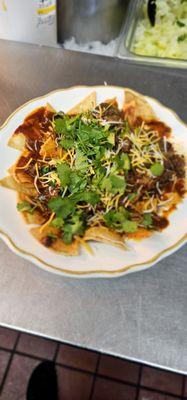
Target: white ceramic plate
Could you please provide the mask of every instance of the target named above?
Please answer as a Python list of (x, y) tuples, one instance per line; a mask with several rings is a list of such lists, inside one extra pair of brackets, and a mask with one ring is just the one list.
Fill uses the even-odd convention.
[[(187, 198), (179, 205), (177, 210), (170, 217), (170, 223), (167, 229), (162, 233), (154, 233), (152, 237), (145, 239), (140, 242), (128, 241), (128, 250), (126, 251), (105, 244), (95, 243), (91, 245), (94, 251), (94, 257), (88, 254), (82, 249), (80, 256), (73, 257), (69, 257), (53, 252), (39, 244), (29, 233), (29, 229), (16, 209), (17, 196), (15, 192), (6, 188), (0, 187), (0, 236), (15, 253), (31, 261), (46, 270), (63, 275), (67, 275), (77, 277), (114, 277), (141, 270), (150, 267), (158, 261), (171, 254), (184, 244), (187, 240)], [(124, 93), (124, 88), (106, 86), (88, 87), (81, 86), (62, 90), (57, 90), (46, 95), (32, 100), (22, 106), (12, 114), (0, 129), (0, 179), (7, 174), (7, 170), (15, 161), (19, 154), (19, 152), (7, 146), (8, 140), (16, 128), (21, 124), (28, 113), (40, 106), (45, 105), (48, 101), (57, 111), (61, 110), (66, 111), (74, 106), (92, 91), (96, 90), (98, 103), (108, 98), (117, 97), (120, 106), (122, 105)], [(175, 113), (162, 105), (157, 101), (146, 96), (147, 101), (151, 104), (158, 117), (172, 128), (172, 136), (176, 143), (183, 147), (183, 152), (187, 154), (187, 128), (183, 122), (177, 117)]]

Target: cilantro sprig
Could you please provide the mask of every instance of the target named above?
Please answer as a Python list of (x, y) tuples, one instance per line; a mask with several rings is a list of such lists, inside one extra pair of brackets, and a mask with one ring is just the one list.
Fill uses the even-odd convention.
[(24, 202), (19, 202), (17, 205), (17, 210), (21, 212), (27, 212), (31, 214), (33, 214), (34, 211), (36, 207), (31, 206), (31, 204), (27, 201), (22, 201)]
[(132, 233), (136, 232), (138, 226), (137, 222), (133, 221), (130, 220), (130, 212), (124, 208), (122, 207), (121, 207), (117, 210), (112, 210), (108, 212), (104, 215), (104, 219), (106, 223), (106, 225), (110, 228), (112, 228), (120, 232), (128, 233)]
[[(148, 134), (143, 132), (143, 143), (141, 140), (142, 128), (138, 126), (132, 130), (127, 121), (117, 124), (108, 122), (115, 116), (115, 112), (107, 119), (107, 109), (103, 121), (99, 109), (94, 113), (89, 112), (73, 116), (58, 112), (53, 118), (53, 124), (55, 139), (55, 144), (60, 150), (60, 156), (50, 164), (41, 168), (40, 173), (45, 182), (51, 187), (51, 181), (56, 195), (47, 202), (48, 209), (56, 214), (51, 226), (58, 228), (61, 233), (65, 243), (71, 243), (74, 237), (84, 235), (85, 229), (92, 225), (93, 217), (100, 213), (102, 224), (107, 227), (121, 233), (135, 233), (139, 226), (151, 230), (153, 226), (153, 218), (151, 213), (143, 214), (136, 212), (136, 202), (142, 197), (140, 188), (144, 186), (143, 180), (147, 177), (157, 183), (164, 173), (165, 166), (159, 158), (154, 156), (154, 148), (150, 151), (151, 141), (149, 142)], [(132, 178), (141, 175), (137, 181)], [(138, 170), (139, 162), (143, 168)], [(176, 23), (182, 27), (182, 21)], [(141, 157), (138, 156), (141, 149)]]

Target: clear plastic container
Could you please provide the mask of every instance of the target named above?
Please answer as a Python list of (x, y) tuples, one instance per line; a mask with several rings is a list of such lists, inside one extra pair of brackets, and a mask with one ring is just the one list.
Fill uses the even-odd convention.
[(134, 61), (146, 64), (154, 65), (158, 65), (162, 66), (180, 68), (187, 68), (187, 60), (182, 60), (171, 58), (164, 58), (152, 56), (145, 56), (136, 54), (133, 50), (134, 38), (138, 23), (141, 19), (142, 15), (143, 4), (145, 0), (131, 0), (129, 5), (127, 19), (126, 17), (125, 23), (121, 32), (120, 37), (118, 48), (116, 54), (117, 57)]

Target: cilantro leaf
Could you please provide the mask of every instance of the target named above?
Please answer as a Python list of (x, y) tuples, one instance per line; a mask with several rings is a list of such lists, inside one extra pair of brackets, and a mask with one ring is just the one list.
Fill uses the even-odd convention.
[(63, 231), (63, 239), (66, 244), (70, 244), (72, 242), (74, 234), (75, 235), (83, 235), (83, 234), (85, 230), (85, 225), (83, 220), (81, 220), (80, 215), (76, 214), (75, 214), (67, 224), (65, 224)]
[(130, 215), (130, 213), (125, 208), (121, 207), (118, 207), (120, 208), (116, 211), (117, 210), (111, 210), (104, 215), (104, 219), (107, 226), (114, 229), (121, 231), (123, 230), (122, 227), (123, 224), (127, 219)]
[(93, 185), (98, 186), (96, 187), (100, 186), (102, 181), (105, 176), (106, 172), (106, 169), (103, 167), (97, 167), (97, 169), (95, 169), (95, 174), (92, 180)]
[(70, 181), (71, 170), (69, 165), (65, 163), (58, 163), (57, 166), (57, 173), (60, 180), (61, 186), (62, 187), (64, 187), (68, 185)]
[(138, 226), (136, 222), (132, 221), (129, 220), (130, 214), (127, 210), (122, 207), (120, 207), (118, 211), (112, 210), (105, 214), (104, 217), (105, 222), (107, 226), (114, 229), (119, 231), (120, 232), (132, 233), (136, 231)]
[(56, 216), (64, 219), (65, 218), (67, 217), (75, 211), (75, 203), (69, 198), (65, 198), (57, 197), (52, 199), (48, 201), (48, 206), (54, 213), (55, 211)]
[(122, 168), (125, 170), (130, 170), (131, 165), (130, 164), (130, 159), (127, 153), (122, 153), (124, 154), (121, 154), (120, 160), (122, 164)]
[(77, 173), (73, 171), (72, 172), (70, 178), (70, 182), (68, 188), (71, 193), (76, 193), (80, 191), (84, 190), (87, 185), (87, 177), (85, 176), (81, 176)]
[(71, 228), (67, 225), (66, 224), (63, 234), (63, 240), (65, 244), (70, 244), (72, 243), (73, 235), (71, 231)]
[(150, 213), (147, 213), (143, 215), (143, 225), (146, 227), (151, 227), (153, 223), (152, 216)]
[(64, 223), (63, 219), (59, 217), (56, 217), (56, 219), (55, 217), (51, 223), (51, 225), (57, 228), (61, 229), (63, 227)]
[(115, 175), (109, 175), (106, 179), (105, 177), (101, 183), (101, 187), (104, 191), (105, 188), (107, 192), (114, 194), (120, 193), (124, 193), (126, 186), (125, 178), (123, 176)]
[(92, 205), (94, 206), (95, 205), (99, 202), (100, 198), (100, 195), (96, 192), (92, 191), (88, 191), (86, 192), (78, 193), (73, 195), (70, 197), (71, 201), (75, 203), (82, 202), (82, 201)]
[(105, 144), (110, 144), (108, 141), (108, 134), (103, 127), (99, 126), (95, 124), (90, 124), (88, 125), (79, 120), (79, 126), (77, 130), (77, 136), (78, 146), (85, 154), (90, 148), (94, 153), (95, 147), (99, 146), (103, 146)]
[(115, 133), (110, 131), (108, 137), (107, 136), (108, 144), (109, 142), (112, 146), (112, 148), (115, 144)]
[(82, 201), (86, 201), (84, 202), (91, 204), (92, 206), (96, 205), (99, 201), (100, 199), (100, 195), (98, 193), (94, 192), (89, 191), (91, 192), (84, 192), (83, 194)]
[(66, 123), (65, 119), (64, 119), (60, 117), (55, 117), (57, 118), (54, 118), (55, 131), (58, 135), (59, 134), (63, 133), (63, 131), (66, 131)]
[(35, 208), (36, 207), (32, 207), (30, 203), (28, 201), (24, 201), (17, 204), (17, 210), (21, 212), (27, 212), (31, 214), (32, 214)]
[(87, 158), (80, 149), (77, 149), (76, 153), (75, 166), (76, 169), (82, 172), (86, 172), (87, 169), (89, 165), (87, 159)]
[(40, 169), (40, 173), (43, 175), (49, 172), (50, 171), (50, 167), (48, 166), (44, 166)]
[(122, 227), (124, 232), (127, 233), (132, 233), (136, 232), (138, 226), (137, 222), (128, 220), (127, 220), (123, 222)]
[(66, 150), (67, 150), (73, 147), (74, 143), (73, 139), (67, 138), (66, 139), (62, 139), (59, 143), (60, 146)]

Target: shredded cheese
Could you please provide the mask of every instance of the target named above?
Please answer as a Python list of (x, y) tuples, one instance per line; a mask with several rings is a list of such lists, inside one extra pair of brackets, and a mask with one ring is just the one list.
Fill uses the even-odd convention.
[(38, 193), (40, 193), (40, 192), (37, 185), (38, 176), (35, 176), (34, 181), (34, 185)]
[(55, 215), (55, 213), (53, 212), (50, 217), (41, 227), (39, 231), (41, 234), (45, 228), (51, 223)]
[(76, 236), (75, 239), (82, 244), (85, 249), (86, 249), (89, 254), (93, 255), (94, 253), (93, 249), (91, 247), (83, 238), (79, 237)]
[(39, 178), (39, 174), (38, 165), (39, 164), (35, 163), (35, 168), (37, 176), (37, 178)]
[(45, 150), (44, 153), (42, 161), (44, 162), (46, 158), (47, 153), (46, 152)]
[(33, 159), (32, 156), (29, 160), (24, 166), (16, 167), (16, 171), (18, 168), (19, 170), (24, 169), (25, 169), (29, 166)]

